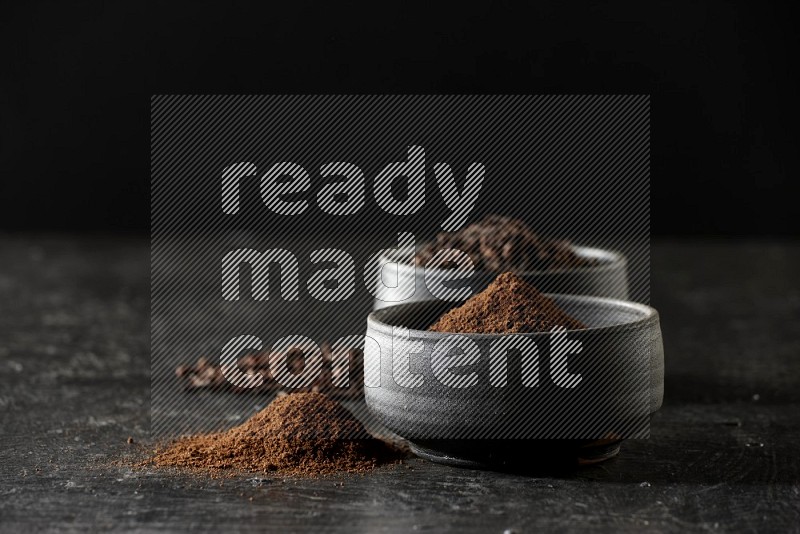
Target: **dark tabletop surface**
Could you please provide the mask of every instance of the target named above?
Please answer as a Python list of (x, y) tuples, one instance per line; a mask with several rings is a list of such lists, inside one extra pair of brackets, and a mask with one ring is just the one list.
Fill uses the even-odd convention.
[(705, 530), (796, 531), (800, 528), (800, 291), (800, 247), (797, 243), (655, 242), (652, 249), (652, 303), (661, 314), (666, 356), (666, 389), (664, 407), (653, 419), (651, 440), (625, 442), (619, 457), (599, 465), (556, 476), (527, 476), (452, 468), (417, 460), (364, 475), (343, 475), (320, 479), (288, 479), (253, 476), (217, 480), (197, 475), (128, 467), (118, 461), (138, 457), (150, 444), (149, 243), (135, 239), (14, 237), (0, 238), (0, 527), (3, 531), (112, 529), (119, 530), (263, 530), (296, 531), (317, 527), (325, 531), (511, 531), (570, 530), (638, 531), (647, 528), (663, 531)]

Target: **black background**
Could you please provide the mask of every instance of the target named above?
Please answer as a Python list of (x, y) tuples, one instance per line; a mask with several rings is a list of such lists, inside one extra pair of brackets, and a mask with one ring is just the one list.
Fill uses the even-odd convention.
[(659, 235), (797, 235), (800, 219), (795, 213), (797, 164), (795, 127), (797, 80), (790, 52), (798, 43), (793, 14), (778, 7), (714, 2), (699, 4), (665, 2), (569, 3), (466, 2), (444, 6), (437, 4), (312, 2), (298, 0), (284, 3), (252, 2), (105, 3), (27, 2), (3, 7), (1, 41), (4, 59), (0, 81), (0, 167), (2, 171), (0, 230), (148, 233), (149, 224), (149, 97), (153, 94), (182, 93), (520, 93), (652, 93), (652, 232)]

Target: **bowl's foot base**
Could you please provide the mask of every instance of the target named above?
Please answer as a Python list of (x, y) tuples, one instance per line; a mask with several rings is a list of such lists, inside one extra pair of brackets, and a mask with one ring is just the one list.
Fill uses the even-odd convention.
[(562, 440), (468, 440), (416, 440), (409, 443), (412, 452), (423, 459), (442, 464), (468, 468), (523, 472), (552, 472), (568, 470), (583, 465), (589, 465), (601, 462), (614, 457), (619, 453), (621, 440), (572, 441)]

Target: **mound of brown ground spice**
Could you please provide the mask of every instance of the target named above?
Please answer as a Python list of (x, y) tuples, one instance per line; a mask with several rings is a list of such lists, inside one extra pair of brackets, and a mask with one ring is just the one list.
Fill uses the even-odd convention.
[(296, 393), (279, 397), (268, 406), (241, 425), (224, 432), (182, 438), (159, 450), (143, 464), (164, 467), (177, 467), (201, 469), (225, 469), (255, 472), (274, 472), (286, 475), (314, 476), (340, 472), (365, 472), (380, 464), (390, 462), (399, 458), (397, 451), (380, 440), (370, 437), (362, 425), (340, 404), (319, 393)]
[(558, 307), (553, 300), (540, 293), (537, 289), (512, 273), (503, 273), (496, 278), (484, 291), (471, 297), (461, 306), (453, 309), (438, 319), (429, 329), (430, 331), (460, 333), (516, 333), (547, 332), (558, 325), (569, 330), (587, 328), (584, 324), (570, 316)]
[(434, 240), (421, 248), (415, 256), (415, 264), (422, 266), (426, 265), (436, 252), (442, 249), (457, 249), (468, 254), (476, 269), (500, 273), (507, 271), (517, 272), (574, 268), (593, 266), (598, 264), (597, 260), (578, 256), (568, 241), (545, 238), (537, 234), (522, 220), (498, 215), (490, 215), (453, 233), (442, 232), (438, 234)]

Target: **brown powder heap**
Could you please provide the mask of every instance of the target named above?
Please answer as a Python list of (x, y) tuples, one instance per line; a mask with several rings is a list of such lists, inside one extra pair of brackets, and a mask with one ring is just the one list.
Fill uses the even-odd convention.
[(454, 233), (439, 233), (435, 240), (422, 247), (415, 257), (415, 264), (425, 266), (438, 250), (450, 248), (460, 250), (469, 255), (476, 269), (499, 273), (507, 271), (517, 272), (585, 267), (597, 265), (597, 260), (578, 256), (568, 241), (550, 239), (540, 236), (521, 220), (497, 215), (491, 215)]
[(396, 458), (396, 452), (386, 444), (369, 436), (360, 422), (338, 403), (319, 393), (295, 393), (278, 398), (243, 424), (224, 432), (183, 438), (160, 450), (145, 464), (166, 467), (179, 467), (209, 469), (228, 469), (259, 472), (275, 472), (292, 475), (322, 475), (340, 471), (363, 472)]
[(484, 291), (472, 297), (461, 306), (453, 309), (438, 319), (429, 329), (430, 331), (460, 333), (525, 333), (550, 331), (553, 327), (562, 326), (569, 330), (587, 328), (584, 324), (567, 314), (556, 305), (553, 300), (545, 296), (534, 287), (512, 273), (502, 273)]

